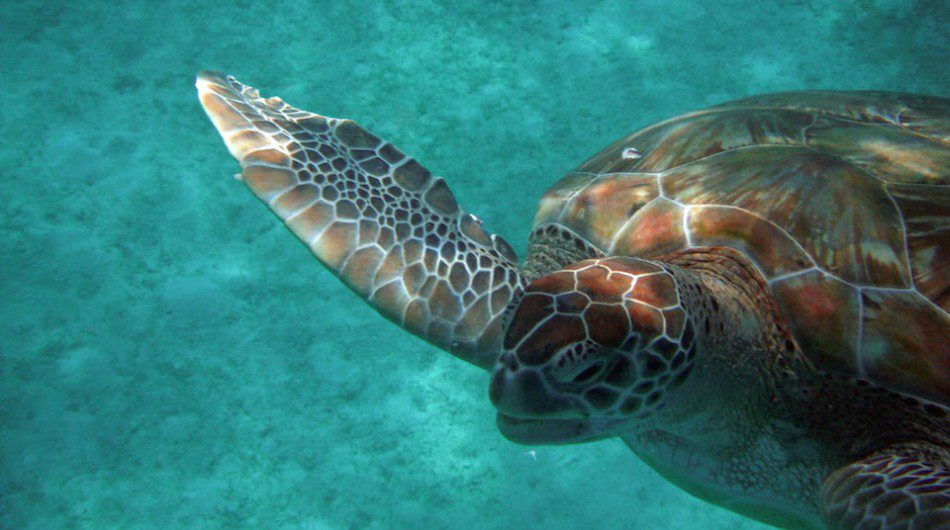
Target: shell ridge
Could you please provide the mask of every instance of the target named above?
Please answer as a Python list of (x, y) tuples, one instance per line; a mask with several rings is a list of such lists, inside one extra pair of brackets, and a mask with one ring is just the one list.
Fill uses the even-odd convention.
[(869, 379), (865, 356), (863, 352), (865, 309), (863, 290), (858, 287), (857, 292), (858, 313), (857, 334), (854, 350), (854, 362), (859, 375), (863, 378)]
[[(573, 192), (563, 201), (561, 210), (557, 218), (557, 222), (562, 222), (566, 214), (568, 205), (572, 203), (577, 197), (579, 195), (601, 179), (604, 175), (588, 172), (575, 172), (576, 174), (589, 175), (595, 177)], [(566, 223), (561, 225), (567, 227)]]
[[(807, 111), (826, 116), (839, 117), (851, 121), (896, 125), (912, 134), (929, 138), (945, 143), (950, 143), (950, 123), (947, 119), (947, 112), (950, 108), (950, 100), (944, 97), (878, 90), (836, 91), (832, 90), (795, 90), (766, 94), (753, 95), (720, 104), (714, 108), (743, 108), (790, 109)], [(909, 120), (904, 115), (911, 112)]]
[[(767, 110), (790, 111), (800, 112), (826, 118), (848, 123), (878, 127), (891, 127), (911, 135), (939, 142), (945, 144), (950, 144), (950, 140), (933, 135), (922, 133), (909, 128), (902, 123), (884, 119), (876, 120), (858, 120), (829, 111), (823, 109), (811, 108), (794, 108), (774, 106), (744, 106), (740, 107), (728, 107), (729, 109), (740, 110)], [(898, 114), (902, 114), (908, 109), (904, 109)]]
[[(749, 209), (734, 205), (713, 203), (703, 203), (690, 206), (726, 208), (740, 211), (766, 223), (788, 238), (802, 254), (806, 256), (811, 264), (811, 267), (806, 267), (804, 270), (816, 269), (827, 274), (832, 274), (819, 266), (814, 256), (804, 248), (798, 240), (785, 228), (779, 225), (767, 217)], [(748, 259), (758, 266), (760, 266), (755, 258), (740, 250), (735, 249), (740, 252)], [(769, 284), (772, 280), (763, 271), (762, 267), (759, 267), (760, 271)], [(801, 270), (790, 273), (786, 273), (780, 276), (787, 276), (801, 271)], [(779, 277), (774, 275), (773, 279)]]
[[(635, 215), (630, 215), (619, 227), (614, 233), (609, 244), (606, 251), (606, 255), (613, 255), (620, 236), (626, 232), (626, 228), (635, 220)], [(663, 195), (661, 186), (660, 191), (658, 196), (652, 199), (642, 206), (641, 208), (646, 208), (650, 205), (662, 199), (666, 199)]]
[(900, 221), (903, 245), (903, 257), (905, 261), (906, 271), (908, 277), (906, 282), (916, 290), (916, 283), (914, 279), (913, 268), (910, 255), (909, 232), (907, 226), (906, 219), (903, 211), (891, 192), (890, 187), (885, 183), (885, 191), (889, 200), (897, 212)]
[(822, 152), (805, 144), (791, 143), (755, 143), (732, 147), (727, 149), (686, 161), (658, 172), (644, 172), (647, 173), (658, 173), (664, 176), (669, 172), (693, 165), (701, 163), (720, 156), (732, 154), (738, 151), (748, 150), (760, 148), (776, 148), (780, 149), (801, 148), (806, 148), (818, 152)]
[[(914, 285), (907, 241), (908, 234), (902, 211), (891, 194), (886, 182), (873, 171), (863, 167), (848, 158), (807, 145), (791, 144), (758, 144), (738, 146), (683, 163), (660, 172), (619, 172), (603, 173), (573, 193), (569, 198), (564, 200), (563, 206), (557, 220), (564, 226), (563, 222), (568, 206), (580, 193), (601, 181), (601, 177), (609, 175), (625, 175), (637, 173), (657, 175), (658, 196), (641, 207), (645, 207), (658, 199), (664, 199), (684, 209), (684, 223), (688, 218), (688, 209), (693, 206), (730, 208), (744, 212), (767, 223), (789, 239), (820, 271), (856, 288), (875, 287), (874, 285), (856, 283), (843, 278), (833, 272), (818, 265), (815, 256), (808, 252), (797, 238), (786, 229), (764, 215), (734, 204), (707, 202), (692, 204), (685, 203), (672, 196), (668, 195), (663, 184), (665, 176), (670, 172), (717, 157), (725, 156), (737, 151), (758, 148), (772, 149), (770, 148), (785, 149), (794, 148), (807, 150), (821, 155), (831, 157), (880, 184), (882, 190), (886, 195), (901, 223), (901, 248), (900, 252), (902, 265), (900, 272), (903, 284), (910, 286)], [(611, 239), (607, 252), (614, 252), (618, 237), (631, 222), (629, 217), (620, 226)], [(689, 230), (684, 225), (684, 234), (687, 238), (687, 247), (690, 246)]]
[[(946, 296), (941, 250), (948, 225), (943, 222), (950, 206), (943, 198), (950, 185), (945, 169), (949, 140), (946, 114), (950, 100), (889, 93), (837, 93), (814, 91), (804, 95), (780, 94), (694, 112), (664, 120), (613, 142), (573, 172), (584, 175), (564, 184), (538, 217), (538, 224), (555, 221), (578, 232), (593, 234), (593, 241), (613, 254), (650, 256), (640, 242), (675, 235), (674, 247), (725, 244), (741, 252), (762, 275), (814, 360), (824, 369), (867, 379), (881, 385), (939, 399), (947, 395), (942, 348), (937, 344), (950, 328), (950, 308), (938, 305)], [(624, 154), (630, 147), (642, 151), (639, 163)], [(615, 193), (640, 193), (640, 199), (620, 200)]]

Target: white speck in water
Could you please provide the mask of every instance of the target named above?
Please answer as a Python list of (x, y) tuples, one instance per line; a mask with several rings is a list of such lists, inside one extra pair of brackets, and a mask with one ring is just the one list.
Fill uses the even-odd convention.
[(536, 450), (533, 450), (525, 452), (525, 454), (529, 456), (536, 462), (537, 462)]
[(627, 147), (623, 152), (622, 157), (625, 159), (637, 159), (642, 158), (643, 155), (634, 147)]

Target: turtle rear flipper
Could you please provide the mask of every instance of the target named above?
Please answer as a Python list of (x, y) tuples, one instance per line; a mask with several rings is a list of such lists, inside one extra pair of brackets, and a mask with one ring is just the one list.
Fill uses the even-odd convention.
[(950, 528), (950, 454), (945, 447), (928, 444), (913, 444), (890, 448), (843, 467), (831, 474), (821, 488), (821, 503), (828, 527), (838, 530), (873, 528), (892, 530), (925, 530)]
[(504, 240), (483, 230), (477, 218), (462, 211), (442, 178), (434, 177), (416, 161), (350, 120), (330, 118), (293, 108), (278, 98), (261, 98), (256, 90), (218, 72), (201, 72), (196, 83), (202, 105), (244, 171), (240, 178), (312, 251), (352, 289), (385, 316), (436, 345), (473, 364), (487, 368), (494, 362), (502, 334), (501, 316), (510, 301), (522, 291), (523, 282), (515, 254)]

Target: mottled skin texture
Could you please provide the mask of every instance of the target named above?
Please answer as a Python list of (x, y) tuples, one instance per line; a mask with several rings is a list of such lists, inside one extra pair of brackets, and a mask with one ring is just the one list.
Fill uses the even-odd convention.
[(490, 391), (503, 435), (520, 443), (571, 443), (618, 436), (657, 471), (694, 495), (764, 521), (791, 528), (892, 529), (950, 528), (950, 317), (950, 279), (947, 249), (950, 212), (950, 102), (941, 98), (883, 93), (795, 93), (760, 96), (673, 118), (619, 140), (556, 184), (542, 199), (523, 273), (511, 248), (459, 207), (444, 181), (355, 123), (298, 110), (223, 75), (207, 71), (197, 82), (201, 103), (244, 170), (241, 178), (341, 280), (389, 319), (460, 358), (493, 372)]
[(383, 315), (433, 343), (481, 367), (491, 366), (497, 355), (501, 315), (523, 283), (514, 252), (503, 239), (485, 232), (477, 218), (462, 211), (445, 183), (389, 143), (382, 141), (352, 121), (328, 118), (291, 107), (278, 98), (261, 99), (257, 91), (219, 73), (199, 75), (198, 85), (200, 101), (244, 170), (240, 178), (303, 241), (322, 262)]

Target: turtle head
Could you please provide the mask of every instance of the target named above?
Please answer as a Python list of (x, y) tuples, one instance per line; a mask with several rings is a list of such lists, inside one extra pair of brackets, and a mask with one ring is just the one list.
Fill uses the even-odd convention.
[(604, 438), (635, 428), (635, 424), (666, 406), (672, 390), (690, 376), (696, 349), (693, 329), (680, 303), (675, 277), (654, 262), (623, 257), (585, 260), (535, 280), (511, 309), (501, 354), (493, 372), (490, 395), (497, 409), (499, 429), (512, 441), (523, 443), (567, 443)]

